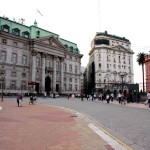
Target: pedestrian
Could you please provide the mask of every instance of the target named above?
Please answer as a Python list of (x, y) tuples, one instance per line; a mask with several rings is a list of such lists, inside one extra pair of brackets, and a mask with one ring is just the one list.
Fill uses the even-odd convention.
[(81, 101), (85, 100), (84, 99), (82, 92), (81, 95)]
[(117, 97), (120, 105), (121, 102), (122, 100), (122, 94), (119, 92)]
[(47, 98), (47, 93), (45, 91), (43, 99), (46, 98)]
[(21, 102), (22, 99), (20, 94), (18, 92), (17, 97), (17, 99), (16, 97), (18, 107), (22, 107)]
[(150, 90), (147, 95), (148, 103), (150, 109)]
[(113, 103), (114, 96), (113, 92), (112, 94), (111, 92), (110, 98)]
[(109, 103), (110, 99), (109, 93), (108, 95), (107, 93), (106, 98), (107, 103)]

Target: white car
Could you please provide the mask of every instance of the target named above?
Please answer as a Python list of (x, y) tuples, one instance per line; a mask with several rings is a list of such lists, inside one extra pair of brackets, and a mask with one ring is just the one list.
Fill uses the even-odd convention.
[[(55, 98), (58, 98), (59, 96), (59, 94), (55, 94)], [(52, 99), (54, 95), (52, 94), (50, 94), (50, 96)]]

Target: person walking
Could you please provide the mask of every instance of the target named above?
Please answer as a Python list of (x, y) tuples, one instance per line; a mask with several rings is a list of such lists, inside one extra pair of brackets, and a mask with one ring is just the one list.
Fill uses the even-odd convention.
[(114, 96), (113, 92), (112, 94), (111, 92), (110, 98), (113, 103)]
[(21, 103), (22, 97), (20, 94), (17, 94), (17, 99), (16, 97), (18, 107), (22, 107)]
[(122, 94), (119, 92), (117, 97), (120, 105), (121, 102), (122, 100)]
[(43, 99), (46, 98), (47, 98), (47, 93), (45, 91)]
[(148, 103), (150, 109), (150, 90), (147, 95)]
[(107, 103), (109, 103), (110, 99), (109, 93), (108, 95), (107, 93), (106, 98)]

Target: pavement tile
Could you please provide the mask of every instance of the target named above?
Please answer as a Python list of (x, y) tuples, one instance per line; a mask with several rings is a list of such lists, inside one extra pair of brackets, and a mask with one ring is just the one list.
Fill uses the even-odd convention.
[(17, 107), (16, 103), (5, 101), (1, 103), (2, 109), (0, 112), (0, 150), (112, 150), (110, 146), (89, 128), (86, 123), (82, 118), (77, 117), (73, 117), (74, 114), (64, 109), (52, 106), (47, 106), (38, 104), (34, 105), (30, 105), (27, 103), (23, 103), (23, 107)]

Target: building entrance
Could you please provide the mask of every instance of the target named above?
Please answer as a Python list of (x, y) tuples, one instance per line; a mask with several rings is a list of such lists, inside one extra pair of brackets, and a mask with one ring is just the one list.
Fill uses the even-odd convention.
[(51, 79), (48, 75), (45, 79), (45, 91), (48, 93), (50, 93), (51, 89)]

